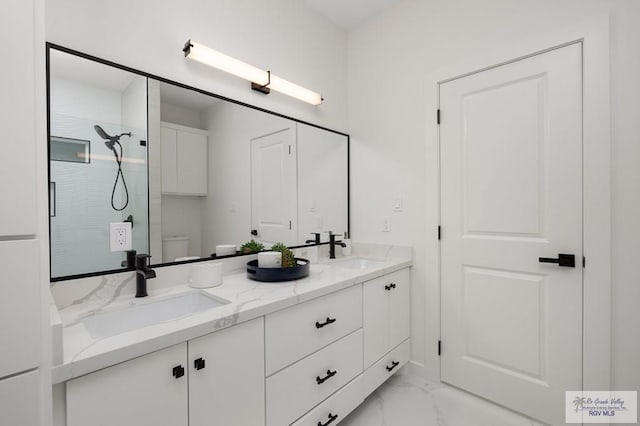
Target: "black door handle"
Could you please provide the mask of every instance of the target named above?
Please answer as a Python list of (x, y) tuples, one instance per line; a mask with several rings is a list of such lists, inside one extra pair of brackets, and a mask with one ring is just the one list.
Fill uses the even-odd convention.
[(333, 415), (330, 413), (328, 414), (328, 418), (329, 420), (325, 423), (320, 422), (322, 421), (318, 421), (317, 426), (327, 426), (334, 422), (338, 417), (338, 415), (337, 414)]
[(203, 358), (199, 358), (194, 360), (194, 367), (196, 370), (200, 370), (205, 368), (205, 361)]
[(252, 229), (250, 233), (251, 233), (252, 236), (257, 236), (258, 234), (258, 230), (254, 229)]
[(318, 376), (316, 378), (317, 384), (319, 385), (323, 383), (330, 378), (336, 375), (337, 373), (336, 369), (335, 371), (328, 370), (327, 369), (326, 376), (322, 378)]
[(333, 323), (336, 322), (337, 319), (336, 318), (330, 319), (332, 318), (327, 317), (325, 322), (321, 323), (317, 321), (315, 324), (316, 328), (320, 329), (321, 328), (325, 327), (325, 326)]
[(173, 367), (172, 374), (176, 379), (180, 378), (184, 376), (184, 367), (183, 367), (180, 365)]
[(391, 366), (386, 366), (387, 371), (390, 372), (396, 368), (399, 364), (399, 362), (395, 361), (393, 362), (392, 362)]
[(395, 289), (396, 288), (396, 284), (394, 283), (390, 283), (389, 285), (385, 285), (385, 290), (390, 291), (391, 289)]
[(575, 268), (575, 255), (571, 254), (559, 254), (557, 258), (548, 258), (540, 257), (539, 260), (540, 263), (552, 263), (557, 264), (561, 267), (570, 267)]

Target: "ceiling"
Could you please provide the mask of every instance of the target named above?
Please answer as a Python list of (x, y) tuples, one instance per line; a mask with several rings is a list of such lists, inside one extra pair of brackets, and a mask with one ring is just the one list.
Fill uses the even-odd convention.
[(210, 107), (220, 101), (216, 97), (205, 95), (201, 93), (170, 84), (162, 82), (160, 84), (160, 92), (161, 102), (194, 110), (202, 110)]
[(77, 82), (121, 93), (125, 90), (138, 75), (133, 73), (76, 56), (53, 49), (50, 52), (50, 73), (53, 78), (58, 78)]
[(352, 30), (364, 22), (394, 5), (399, 3), (404, 0), (303, 0), (309, 5), (324, 15), (339, 26), (347, 30)]

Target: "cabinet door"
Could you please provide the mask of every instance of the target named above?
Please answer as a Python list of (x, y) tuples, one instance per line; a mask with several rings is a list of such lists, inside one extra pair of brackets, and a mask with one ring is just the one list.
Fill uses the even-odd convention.
[(221, 425), (228, 426), (259, 426), (265, 424), (264, 323), (262, 317), (248, 322), (189, 341), (189, 426)]
[(177, 131), (174, 129), (163, 127), (162, 126), (161, 131), (161, 189), (162, 193), (176, 193), (178, 180), (177, 175)]
[[(184, 343), (101, 370), (67, 382), (67, 426), (156, 426), (160, 425), (187, 426), (188, 422), (187, 382), (187, 344)], [(179, 367), (183, 368), (183, 376), (180, 375)]]
[(36, 367), (40, 364), (41, 318), (41, 287), (38, 268), (34, 266), (39, 264), (39, 240), (22, 240), (18, 241), (0, 241), (0, 257), (3, 261), (2, 277), (0, 288), (0, 341), (2, 346), (0, 358), (0, 378)]
[(389, 291), (389, 350), (395, 347), (410, 336), (410, 269), (406, 268), (393, 274), (391, 282), (397, 286)]
[(365, 369), (371, 365), (403, 341), (409, 337), (410, 331), (410, 270), (407, 268), (369, 281), (363, 284), (363, 318), (364, 340), (364, 359)]
[[(3, 0), (0, 16), (0, 40), (4, 41), (0, 46), (0, 55), (3, 59), (0, 83), (0, 127), (2, 134), (2, 143), (3, 160), (0, 169), (0, 194), (2, 194), (2, 206), (0, 210), (0, 236), (32, 235), (37, 233), (37, 221), (36, 214), (40, 214), (36, 200), (36, 166), (42, 166), (36, 158), (36, 138), (39, 145), (44, 143), (36, 133), (36, 114), (35, 101), (36, 97), (35, 88), (40, 86), (34, 82), (40, 79), (41, 70), (35, 68), (36, 55), (45, 54), (41, 50), (40, 42), (33, 39), (40, 32), (33, 27), (39, 20), (34, 18), (34, 2), (21, 0)], [(21, 47), (16, 49), (16, 43)]]
[(41, 424), (39, 416), (39, 399), (40, 379), (38, 370), (19, 375), (0, 381), (0, 425), (12, 426), (33, 425)]
[(388, 340), (390, 326), (389, 321), (389, 302), (388, 304), (389, 292), (384, 288), (388, 284), (385, 276), (363, 283), (363, 321), (364, 343), (364, 367), (365, 369), (371, 365), (388, 351), (390, 345)]
[(207, 136), (178, 130), (177, 134), (177, 163), (178, 185), (177, 192), (182, 194), (207, 195)]

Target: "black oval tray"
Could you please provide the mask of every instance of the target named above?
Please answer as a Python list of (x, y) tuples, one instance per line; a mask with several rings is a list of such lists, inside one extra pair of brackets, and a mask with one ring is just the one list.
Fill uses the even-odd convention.
[(309, 275), (310, 263), (307, 259), (295, 258), (297, 266), (288, 268), (260, 268), (258, 265), (258, 259), (247, 262), (247, 277), (253, 280), (264, 282), (280, 282), (300, 279)]

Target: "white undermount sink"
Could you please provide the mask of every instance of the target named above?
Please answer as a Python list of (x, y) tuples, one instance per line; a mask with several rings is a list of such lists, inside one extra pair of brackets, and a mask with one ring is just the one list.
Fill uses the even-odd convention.
[(81, 321), (92, 338), (105, 338), (141, 328), (189, 316), (199, 312), (226, 305), (231, 302), (201, 292), (187, 292), (174, 295), (134, 299), (125, 306), (115, 307), (110, 310), (104, 311), (85, 317)]
[(362, 257), (355, 257), (351, 258), (342, 260), (337, 260), (331, 264), (337, 267), (346, 269), (363, 270), (370, 268), (368, 267), (374, 266), (382, 262), (382, 260)]

